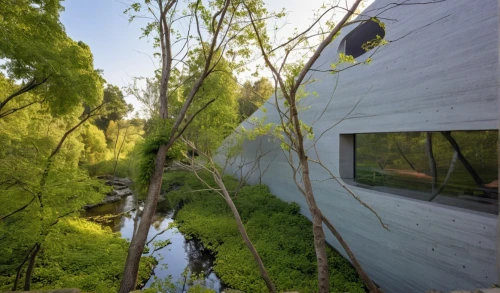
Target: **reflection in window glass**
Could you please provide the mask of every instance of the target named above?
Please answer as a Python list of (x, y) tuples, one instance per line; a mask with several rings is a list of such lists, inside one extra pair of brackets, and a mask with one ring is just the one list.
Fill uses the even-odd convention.
[(355, 175), (356, 184), (362, 187), (399, 195), (496, 214), (498, 210), (498, 155), (497, 151), (498, 131), (454, 131), (452, 132), (425, 132), (356, 134)]

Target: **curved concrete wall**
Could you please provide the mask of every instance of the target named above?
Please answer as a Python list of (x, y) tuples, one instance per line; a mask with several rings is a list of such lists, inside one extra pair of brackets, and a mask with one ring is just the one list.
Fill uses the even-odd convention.
[[(341, 163), (350, 164), (350, 150), (349, 134), (379, 132), (462, 130), (498, 129), (498, 2), (494, 0), (450, 0), (433, 4), (403, 5), (384, 11), (394, 3), (403, 1), (378, 0), (363, 12), (368, 15), (377, 15), (385, 20), (387, 45), (361, 56), (359, 61), (373, 54), (371, 64), (354, 67), (336, 75), (316, 71), (311, 73), (312, 83), (306, 86), (307, 92), (318, 92), (318, 97), (307, 97), (302, 104), (311, 108), (301, 113), (302, 120), (313, 126), (317, 135), (347, 115), (346, 119), (325, 134), (316, 144), (322, 160), (338, 177)], [(352, 190), (375, 210), (389, 226), (390, 231), (384, 230), (372, 213), (362, 206), (339, 185), (331, 180), (319, 166), (310, 165), (316, 198), (323, 212), (338, 228), (351, 247), (370, 276), (387, 292), (422, 292), (428, 289), (448, 290), (487, 287), (497, 282), (496, 254), (497, 250), (496, 235), (497, 216), (448, 206), (420, 201), (352, 186)], [(245, 143), (243, 155), (234, 161), (228, 170), (238, 176), (252, 172), (249, 183), (266, 183), (274, 194), (285, 200), (299, 203), (305, 216), (310, 216), (305, 201), (293, 183), (291, 171), (280, 147), (264, 136), (256, 140)], [(355, 26), (344, 28), (341, 34), (325, 51), (313, 67), (320, 70), (328, 69), (337, 59), (339, 43)], [(277, 122), (278, 117), (272, 106), (267, 104), (267, 113), (258, 110), (252, 117), (266, 117), (268, 122)], [(328, 233), (328, 242), (342, 251), (334, 237)], [(257, 164), (253, 162), (257, 154), (265, 154)], [(404, 3), (432, 2), (413, 0)], [(244, 122), (245, 128), (251, 128), (251, 124)], [(275, 103), (272, 97), (267, 103)]]

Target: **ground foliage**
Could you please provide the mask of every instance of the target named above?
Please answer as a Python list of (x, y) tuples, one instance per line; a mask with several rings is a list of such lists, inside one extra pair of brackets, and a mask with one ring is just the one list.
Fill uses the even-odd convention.
[[(109, 228), (104, 228), (98, 224), (77, 218), (69, 218), (60, 221), (46, 238), (43, 249), (39, 256), (32, 280), (32, 289), (40, 289), (77, 288), (87, 292), (107, 292), (112, 293), (117, 291), (127, 252), (128, 242), (117, 233), (112, 233)], [(153, 257), (142, 257), (139, 272), (139, 283), (145, 283), (151, 275), (152, 267), (157, 263)], [(0, 291), (11, 289), (14, 276), (1, 276), (0, 281)]]
[[(266, 186), (262, 185), (242, 187), (233, 200), (239, 211), (250, 238), (261, 256), (270, 276), (279, 291), (315, 292), (317, 287), (317, 270), (311, 225), (308, 219), (300, 214), (298, 205), (285, 203), (271, 194)], [(204, 245), (216, 254), (214, 269), (223, 282), (233, 288), (247, 292), (266, 292), (266, 287), (250, 254), (237, 230), (236, 223), (224, 200), (213, 191), (195, 191), (207, 188), (192, 174), (181, 172), (172, 172), (165, 175), (163, 188), (167, 190), (169, 186), (182, 184), (182, 187), (168, 194), (171, 204), (183, 203), (175, 218), (180, 231), (192, 237), (200, 239)], [(328, 252), (331, 292), (365, 292), (364, 287), (356, 272), (346, 260), (329, 247)], [(231, 177), (225, 177), (225, 184), (229, 190), (235, 190), (238, 181)], [(214, 183), (210, 174), (201, 173), (202, 178), (207, 182)]]

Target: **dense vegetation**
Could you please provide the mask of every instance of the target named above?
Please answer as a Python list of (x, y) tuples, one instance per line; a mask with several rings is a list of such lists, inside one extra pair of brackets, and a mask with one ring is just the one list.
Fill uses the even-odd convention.
[[(64, 219), (54, 230), (46, 240), (45, 249), (39, 260), (40, 266), (35, 275), (33, 281), (33, 289), (64, 288), (79, 288), (83, 291), (90, 292), (107, 292), (112, 293), (117, 291), (127, 251), (128, 242), (115, 233), (111, 233), (109, 228), (105, 229), (98, 224), (82, 219)], [(139, 284), (143, 283), (150, 278), (151, 271), (156, 262), (153, 257), (142, 257), (139, 278)]]
[[(159, 199), (159, 191), (165, 163), (197, 153), (212, 154), (235, 129), (240, 122), (253, 114), (276, 89), (266, 78), (242, 82), (237, 77), (254, 57), (249, 45), (258, 44), (264, 56), (268, 50), (276, 56), (286, 53), (279, 71), (286, 75), (285, 82), (277, 75), (288, 108), (294, 100), (306, 72), (302, 61), (313, 49), (305, 32), (290, 38), (288, 42), (275, 48), (285, 51), (273, 53), (270, 35), (258, 31), (266, 27), (264, 20), (284, 18), (284, 13), (269, 12), (262, 0), (234, 1), (188, 1), (184, 8), (177, 7), (177, 0), (131, 2), (125, 11), (131, 21), (137, 16), (152, 20), (142, 30), (143, 36), (151, 39), (156, 52), (152, 55), (162, 66), (143, 82), (141, 77), (125, 89), (106, 83), (102, 70), (95, 68), (93, 54), (88, 44), (70, 38), (60, 20), (60, 14), (64, 9), (62, 0), (9, 0), (0, 7), (0, 173), (0, 290), (23, 290), (75, 287), (92, 292), (129, 292), (149, 276), (155, 260), (141, 256)], [(275, 291), (273, 281), (279, 290), (298, 290), (302, 292), (329, 292), (329, 286), (333, 292), (364, 292), (363, 286), (356, 273), (342, 257), (329, 248), (326, 252), (321, 218), (315, 217), (313, 235), (310, 222), (299, 214), (298, 206), (280, 201), (263, 186), (243, 187), (234, 194), (237, 185), (234, 179), (226, 178), (227, 189), (231, 191), (236, 208), (227, 192), (224, 200), (210, 191), (198, 192), (205, 187), (194, 176), (183, 173), (168, 173), (164, 188), (176, 182), (182, 188), (171, 193), (172, 200), (184, 205), (178, 216), (181, 231), (198, 238), (218, 256), (215, 269), (229, 286), (250, 292)], [(111, 190), (97, 175), (132, 177), (136, 183), (136, 191), (145, 202), (139, 223), (130, 244), (119, 235), (81, 218), (82, 206), (101, 202)], [(313, 130), (295, 117), (294, 123), (275, 127), (276, 138), (281, 139), (298, 129), (298, 133), (289, 137), (291, 143), (302, 148), (302, 128), (310, 139)], [(143, 104), (142, 114), (133, 116), (131, 105), (127, 104), (123, 92), (134, 97)], [(205, 180), (222, 188), (222, 178), (203, 175)], [(163, 285), (170, 286), (167, 280), (159, 280), (152, 286), (161, 291)], [(189, 292), (209, 292), (200, 286), (193, 286)], [(336, 33), (332, 31), (322, 43), (329, 43)], [(307, 51), (289, 57), (294, 48)], [(333, 28), (331, 21), (324, 21), (327, 32)], [(301, 152), (302, 166), (307, 166), (307, 157)], [(259, 134), (271, 129), (267, 124)], [(291, 114), (298, 116), (295, 105)], [(268, 69), (273, 67), (265, 57)], [(319, 23), (320, 37), (324, 28)], [(259, 253), (252, 249), (252, 240)], [(187, 36), (183, 24), (189, 27)]]
[[(299, 213), (299, 205), (285, 203), (271, 194), (266, 186), (257, 185), (242, 187), (234, 196), (234, 202), (239, 211), (248, 233), (260, 255), (279, 291), (316, 292), (317, 284), (316, 262), (310, 221)], [(169, 200), (171, 204), (180, 203), (182, 207), (175, 217), (181, 232), (201, 240), (204, 245), (216, 254), (215, 271), (225, 284), (232, 288), (248, 292), (266, 292), (266, 287), (248, 250), (245, 246), (236, 227), (236, 223), (225, 201), (216, 193), (209, 191), (196, 191), (206, 188), (195, 175), (183, 172), (169, 172), (164, 177), (164, 188), (174, 184), (182, 187), (169, 193)], [(331, 292), (365, 292), (362, 283), (354, 270), (344, 258), (329, 248), (328, 253), (330, 272)], [(234, 178), (226, 177), (224, 182), (229, 190), (236, 190), (238, 183)], [(215, 185), (209, 174), (200, 173), (204, 180)]]
[[(90, 177), (87, 170), (101, 169), (104, 165), (112, 167), (107, 171), (112, 174), (114, 165), (113, 154), (117, 140), (120, 147), (125, 140), (121, 153), (126, 155), (131, 147), (126, 147), (127, 143), (134, 145), (142, 136), (135, 136), (135, 142), (126, 141), (130, 136), (118, 136), (113, 130), (119, 124), (130, 124), (129, 130), (142, 131), (140, 121), (128, 120), (112, 121), (103, 129), (92, 119), (69, 133), (70, 129), (79, 123), (79, 114), (86, 111), (82, 105), (65, 114), (52, 114), (49, 105), (42, 103), (36, 103), (0, 119), (0, 189), (0, 219), (0, 290), (11, 290), (19, 270), (19, 286), (23, 285), (26, 268), (31, 261), (26, 258), (36, 245), (40, 246), (32, 275), (32, 288), (45, 289), (67, 287), (76, 287), (93, 292), (116, 292), (128, 246), (127, 241), (97, 225), (78, 218), (83, 205), (101, 201), (109, 190), (100, 180)], [(35, 91), (20, 96), (5, 106), (4, 110), (15, 109), (27, 101), (41, 99)], [(14, 91), (20, 87), (4, 76), (0, 74), (0, 92), (7, 93)], [(126, 112), (119, 115), (116, 107), (109, 107), (101, 114), (101, 120), (110, 115), (115, 115), (115, 119), (121, 119)], [(144, 264), (141, 269), (142, 277), (148, 277), (152, 267)], [(109, 97), (118, 105), (126, 106), (122, 96)], [(108, 88), (104, 90), (104, 96), (108, 95)]]
[[(166, 129), (158, 126), (158, 75), (148, 80), (149, 88), (143, 89), (132, 86), (123, 90), (144, 102), (143, 116), (131, 118), (132, 106), (126, 103), (122, 89), (105, 81), (100, 70), (94, 68), (92, 51), (86, 44), (72, 40), (66, 33), (58, 18), (63, 8), (59, 0), (31, 1), (26, 0), (0, 6), (0, 40), (0, 58), (4, 61), (0, 67), (0, 203), (0, 290), (26, 288), (44, 289), (74, 287), (93, 292), (117, 292), (128, 246), (127, 241), (95, 224), (80, 219), (80, 211), (84, 205), (100, 202), (111, 189), (95, 178), (99, 175), (111, 175), (136, 178), (140, 188), (141, 176), (148, 173), (159, 145), (165, 142)], [(249, 92), (270, 95), (270, 83), (264, 78), (253, 86), (248, 81), (243, 88), (238, 85), (228, 62), (221, 59), (217, 72), (210, 76), (202, 86), (203, 95), (197, 96), (189, 115), (199, 110), (207, 101), (217, 98), (186, 130), (185, 135), (206, 150), (211, 149), (222, 141), (244, 117), (252, 114), (263, 102)], [(189, 56), (189, 69), (183, 73), (178, 72), (173, 78), (179, 85), (172, 103), (172, 113), (176, 116), (189, 90), (192, 76), (197, 75), (202, 65), (200, 51), (194, 50)], [(177, 144), (170, 153), (172, 158), (182, 157), (186, 150), (185, 145)], [(149, 277), (151, 266), (141, 261), (139, 280)]]

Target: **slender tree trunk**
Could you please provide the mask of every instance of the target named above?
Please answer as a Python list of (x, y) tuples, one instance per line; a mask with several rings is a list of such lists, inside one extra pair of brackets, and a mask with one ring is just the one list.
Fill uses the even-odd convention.
[(159, 198), (159, 196), (167, 151), (168, 149), (166, 145), (161, 145), (157, 153), (154, 170), (149, 184), (147, 198), (146, 197), (143, 213), (136, 233), (133, 237), (129, 247), (123, 275), (120, 286), (119, 293), (128, 293), (134, 290), (136, 286), (139, 263), (144, 249), (152, 219), (154, 215)]
[(37, 246), (38, 243), (36, 243), (28, 252), (22, 263), (18, 266), (16, 276), (12, 290), (12, 291), (16, 291), (17, 290), (18, 282), (20, 278), (20, 273), (21, 275), (22, 268), (30, 256), (33, 251)]
[[(131, 240), (120, 286), (118, 293), (128, 293), (136, 288), (138, 270), (140, 261), (147, 239), (148, 234), (159, 198), (167, 152), (173, 143), (173, 140), (171, 144), (165, 145), (160, 145), (155, 160), (154, 170), (149, 183), (147, 195), (141, 219), (136, 231)], [(170, 38), (170, 28), (166, 21), (166, 14), (172, 6), (163, 7), (163, 0), (158, 0), (158, 6), (160, 9), (160, 19), (159, 23), (160, 35), (160, 42), (162, 54), (162, 71), (159, 100), (160, 102), (160, 119), (164, 120), (168, 119), (168, 104), (167, 93), (172, 63), (172, 58)], [(177, 1), (171, 1), (171, 6)]]
[(326, 251), (326, 243), (325, 236), (322, 225), (322, 215), (320, 210), (316, 203), (309, 175), (309, 168), (308, 163), (302, 148), (302, 157), (299, 153), (299, 158), (301, 162), (302, 176), (304, 187), (304, 194), (311, 214), (313, 227), (314, 243), (317, 261), (318, 271), (318, 277), (319, 293), (329, 293), (329, 284), (328, 261)]
[[(213, 33), (210, 49), (205, 60), (206, 64), (202, 73), (191, 89), (177, 117), (170, 133), (170, 141), (165, 145), (161, 145), (158, 150), (155, 162), (155, 167), (149, 185), (148, 192), (142, 216), (137, 232), (133, 237), (130, 245), (122, 279), (119, 291), (121, 293), (128, 293), (135, 289), (136, 282), (140, 258), (146, 242), (149, 229), (157, 206), (167, 152), (182, 134), (195, 116), (213, 101), (208, 103), (194, 114), (188, 121), (184, 122), (184, 126), (180, 128), (197, 92), (200, 88), (204, 80), (214, 69), (211, 65), (214, 54), (218, 48), (216, 46), (226, 12), (231, 1), (226, 0), (223, 8), (214, 15), (213, 21), (219, 16), (219, 20)], [(167, 20), (167, 14), (171, 13), (175, 8), (177, 0), (171, 0), (164, 4), (162, 0), (157, 0), (159, 11), (159, 32), (160, 44), (162, 55), (162, 72), (160, 88), (160, 118), (165, 121), (169, 118), (168, 109), (168, 98), (167, 93), (170, 75), (171, 74), (173, 57), (172, 53), (171, 28)]]
[(454, 150), (458, 154), (458, 158), (462, 163), (475, 182), (477, 186), (482, 186), (484, 182), (483, 181), (472, 166), (468, 161), (463, 155), (456, 140), (452, 137), (450, 132), (449, 131), (445, 132), (443, 130), (442, 134), (448, 141)]
[(296, 139), (294, 144), (300, 163), (303, 185), (303, 194), (306, 199), (312, 219), (313, 229), (314, 243), (317, 261), (318, 273), (318, 279), (319, 293), (329, 293), (329, 282), (328, 261), (326, 251), (326, 245), (325, 236), (322, 225), (322, 214), (315, 200), (313, 189), (309, 174), (309, 169), (308, 158), (305, 152), (303, 135), (296, 105), (296, 93), (292, 92), (290, 96), (291, 122), (294, 128)]
[(364, 271), (359, 263), (357, 259), (348, 245), (333, 225), (326, 217), (322, 215), (322, 220), (336, 238), (346, 252), (353, 265), (367, 287), (371, 293), (382, 293), (382, 290), (378, 288)]
[(436, 192), (437, 182), (437, 171), (436, 162), (433, 154), (432, 139), (432, 133), (427, 131), (426, 136), (426, 151), (429, 161), (430, 173), (432, 177), (432, 190), (431, 194), (433, 194)]
[(397, 142), (396, 143), (396, 144), (400, 153), (404, 159), (408, 164), (412, 170), (416, 171), (416, 169), (407, 158), (401, 148)]
[(40, 250), (41, 246), (40, 242), (35, 245), (35, 249), (32, 252), (30, 258), (30, 259), (26, 273), (25, 279), (24, 290), (24, 291), (28, 291), (30, 290), (31, 276), (34, 268), (37, 255)]
[(276, 288), (269, 276), (261, 259), (257, 251), (249, 238), (238, 211), (231, 198), (217, 171), (215, 171), (214, 175), (214, 179), (217, 184), (222, 191), (226, 202), (230, 208), (237, 223), (238, 229), (247, 247), (250, 251), (254, 259), (258, 266), (261, 275), (265, 282), (269, 292), (276, 293)]
[(116, 154), (116, 148), (118, 144), (119, 137), (120, 131), (119, 124), (117, 121), (117, 133), (116, 137), (113, 151), (114, 151), (115, 164), (113, 172), (113, 181), (115, 177), (115, 172), (118, 159), (118, 156)]
[[(129, 123), (126, 128), (124, 135), (124, 137), (116, 155), (116, 158), (113, 171), (113, 179), (115, 178), (117, 165), (118, 164), (119, 156), (121, 152), (124, 142), (125, 141), (129, 126), (130, 126), (130, 123)], [(116, 149), (116, 146), (115, 147)]]
[(457, 152), (454, 152), (446, 177), (442, 184), (436, 192), (434, 192), (429, 200), (429, 202), (430, 202), (435, 199), (436, 196), (443, 191), (446, 186), (453, 171), (457, 160), (458, 154)]

